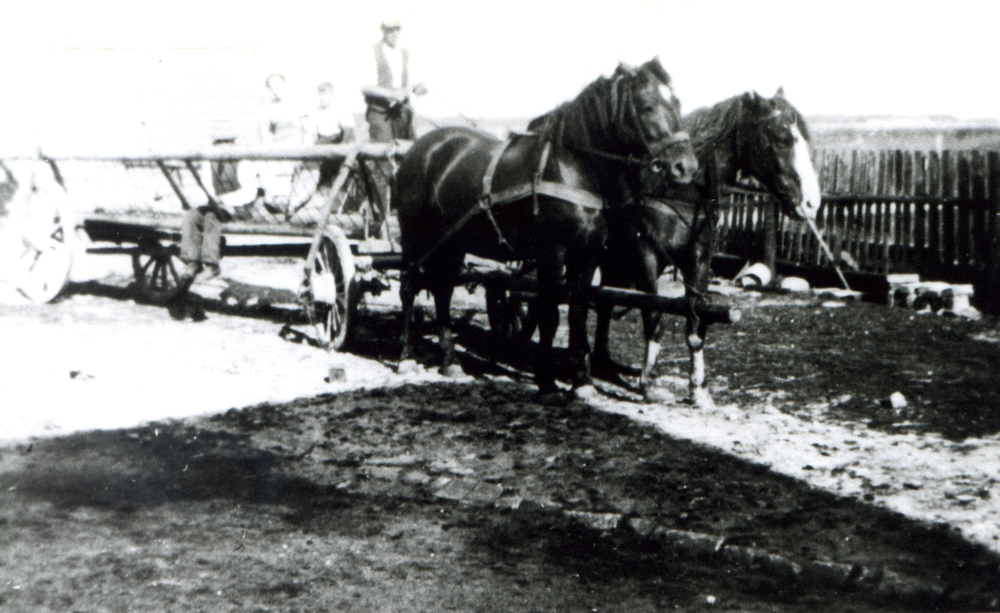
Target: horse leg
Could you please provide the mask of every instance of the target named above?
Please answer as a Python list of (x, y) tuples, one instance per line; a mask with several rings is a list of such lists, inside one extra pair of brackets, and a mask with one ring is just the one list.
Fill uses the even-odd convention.
[(596, 375), (611, 378), (615, 373), (615, 367), (610, 355), (609, 345), (610, 325), (614, 306), (602, 304), (595, 309), (597, 317), (594, 346), (591, 356), (592, 372)]
[(451, 328), (451, 319), (450, 308), (454, 290), (454, 286), (450, 284), (437, 284), (432, 291), (434, 297), (437, 321), (439, 328), (439, 343), (443, 353), (443, 358), (440, 373), (448, 377), (461, 377), (465, 374), (461, 366), (455, 359), (453, 330)]
[(417, 371), (417, 365), (413, 355), (411, 336), (411, 327), (414, 315), (414, 305), (416, 294), (416, 287), (411, 272), (405, 271), (401, 274), (400, 292), (399, 290), (402, 312), (402, 328), (400, 339), (402, 346), (399, 364), (396, 371), (400, 374)]
[(562, 270), (562, 259), (559, 247), (554, 245), (538, 256), (537, 267), (538, 296), (531, 306), (536, 313), (539, 335), (537, 358), (535, 370), (535, 381), (539, 388), (538, 397), (541, 404), (560, 404), (565, 402), (565, 396), (555, 384), (555, 358), (553, 346), (560, 318), (558, 305), (559, 301), (559, 286)]
[(562, 395), (555, 383), (555, 371), (553, 345), (559, 321), (559, 315), (558, 304), (554, 296), (550, 297), (540, 295), (533, 306), (537, 314), (538, 327), (539, 331), (538, 354), (535, 372), (536, 383), (539, 389), (538, 393), (541, 404), (556, 404), (563, 401)]
[(649, 400), (650, 382), (650, 374), (656, 364), (656, 359), (660, 354), (660, 323), (664, 317), (659, 313), (654, 311), (642, 311), (642, 334), (646, 341), (646, 352), (643, 356), (642, 365), (642, 370), (639, 374), (639, 387)]
[(573, 277), (573, 286), (571, 290), (568, 315), (570, 360), (573, 367), (572, 387), (577, 398), (589, 398), (596, 394), (590, 372), (590, 348), (587, 330), (587, 320), (589, 312), (589, 297), (590, 283), (596, 269), (596, 265), (586, 265)]
[(704, 344), (708, 326), (695, 315), (691, 313), (686, 320), (686, 340), (691, 360), (690, 387), (692, 403), (697, 407), (707, 409), (716, 407), (706, 387), (706, 370), (704, 352)]
[[(694, 305), (701, 301), (707, 290), (710, 274), (710, 262), (714, 248), (714, 232), (704, 232), (695, 245), (689, 266), (682, 269), (688, 288), (686, 295), (692, 306), (692, 310), (686, 321), (686, 340), (691, 359), (690, 389), (692, 403), (699, 408), (714, 408), (715, 405), (706, 387), (706, 371), (704, 347), (707, 330), (707, 324), (699, 319), (693, 311)], [(714, 223), (709, 227), (714, 227)]]

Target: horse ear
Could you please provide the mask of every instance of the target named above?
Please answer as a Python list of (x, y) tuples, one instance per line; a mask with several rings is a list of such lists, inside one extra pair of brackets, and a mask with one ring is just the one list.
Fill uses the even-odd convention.
[(755, 89), (743, 95), (743, 100), (748, 109), (755, 114), (763, 114), (768, 112), (769, 100), (760, 95)]
[(616, 74), (621, 75), (636, 76), (637, 70), (632, 66), (623, 62), (620, 62), (616, 70)]
[(776, 93), (775, 92), (775, 97), (779, 97), (783, 98), (785, 94), (784, 93), (783, 86), (779, 86), (779, 87)]
[(658, 56), (653, 56), (655, 57), (643, 64), (643, 68), (650, 72), (665, 85), (670, 85), (671, 81), (670, 76), (663, 66)]

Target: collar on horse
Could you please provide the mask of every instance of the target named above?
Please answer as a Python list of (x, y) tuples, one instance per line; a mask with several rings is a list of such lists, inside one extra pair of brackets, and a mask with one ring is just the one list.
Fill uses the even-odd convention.
[[(586, 208), (599, 210), (604, 207), (604, 200), (600, 195), (590, 191), (556, 182), (543, 180), (542, 175), (547, 164), (552, 145), (551, 139), (545, 139), (538, 167), (532, 180), (497, 192), (492, 191), (493, 176), (501, 158), (511, 143), (509, 137), (502, 147), (497, 150), (489, 164), (483, 178), (483, 190), (479, 205), (489, 212), (490, 207), (516, 201), (529, 196), (533, 197), (535, 214), (538, 214), (538, 196), (543, 195), (566, 201)], [(539, 137), (542, 135), (529, 132), (526, 136)]]

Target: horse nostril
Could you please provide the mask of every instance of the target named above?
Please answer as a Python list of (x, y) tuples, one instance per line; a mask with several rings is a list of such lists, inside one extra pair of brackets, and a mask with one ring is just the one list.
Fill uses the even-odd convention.
[(679, 161), (674, 164), (673, 168), (673, 172), (674, 178), (679, 179), (685, 179), (690, 176), (691, 173), (689, 172), (688, 165), (681, 161)]

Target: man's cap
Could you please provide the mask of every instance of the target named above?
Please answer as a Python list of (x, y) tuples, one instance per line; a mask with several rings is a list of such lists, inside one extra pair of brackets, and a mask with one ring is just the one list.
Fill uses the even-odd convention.
[(393, 18), (382, 21), (380, 26), (383, 31), (388, 30), (400, 29), (402, 27), (402, 23), (400, 19)]

